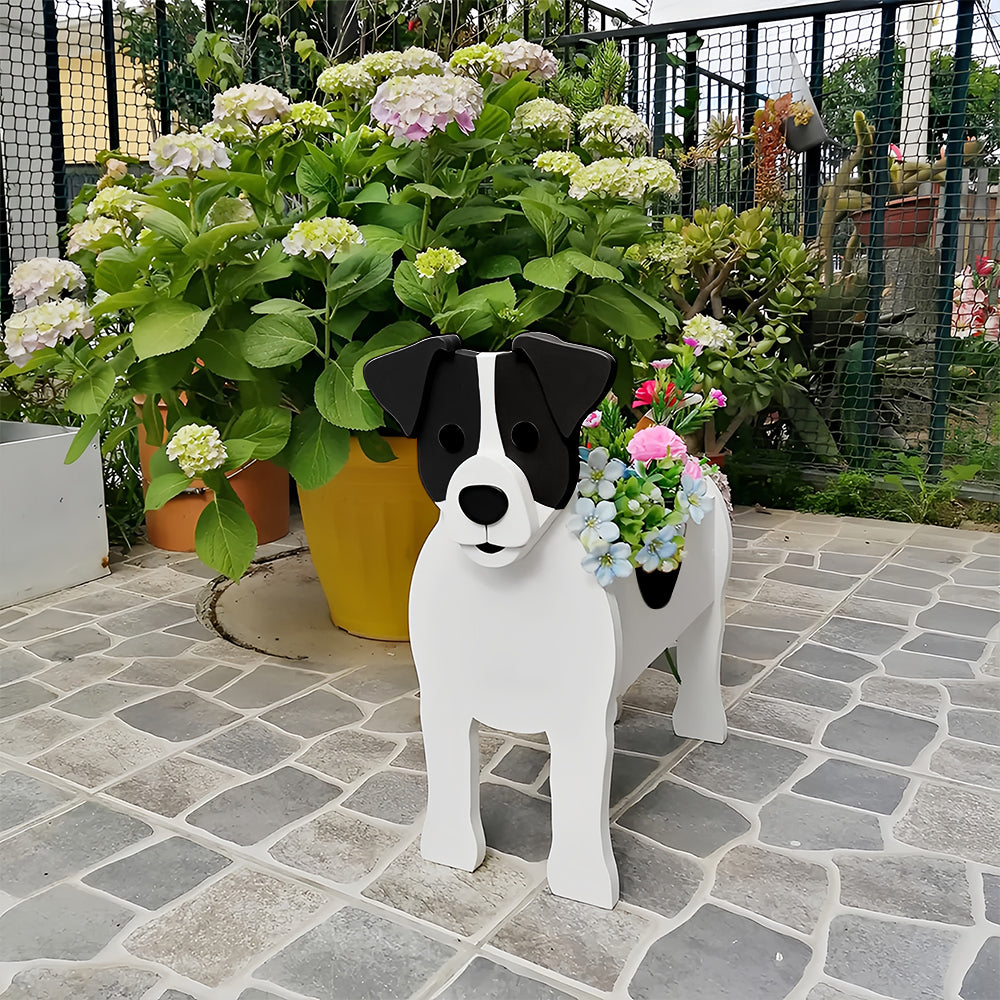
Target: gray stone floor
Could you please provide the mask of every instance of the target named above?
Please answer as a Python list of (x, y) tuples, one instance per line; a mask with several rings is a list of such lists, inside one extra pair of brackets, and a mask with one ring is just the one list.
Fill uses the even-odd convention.
[[(622, 878), (622, 902), (611, 913), (553, 897), (543, 885), (549, 836), (545, 739), (486, 732), (482, 736), (487, 862), (472, 875), (424, 864), (416, 852), (425, 788), (413, 666), (404, 645), (348, 643), (344, 655), (290, 662), (231, 645), (196, 621), (194, 606), (212, 574), (191, 557), (138, 548), (104, 580), (0, 612), (0, 996), (8, 1000), (379, 1000), (390, 997), (520, 1000), (609, 996), (656, 1000), (939, 1000), (1000, 998), (1000, 536), (830, 517), (739, 511), (724, 667), (731, 736), (722, 748), (676, 740), (668, 716), (676, 689), (668, 672), (650, 668), (630, 692), (618, 732), (613, 791), (614, 843)], [(265, 552), (302, 544), (294, 534)]]

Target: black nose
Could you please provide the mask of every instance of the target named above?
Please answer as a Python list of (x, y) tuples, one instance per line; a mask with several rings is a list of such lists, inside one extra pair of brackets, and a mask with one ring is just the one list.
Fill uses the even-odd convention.
[(488, 485), (473, 485), (461, 489), (458, 496), (459, 505), (464, 513), (474, 522), (484, 525), (490, 525), (499, 521), (506, 514), (508, 507), (508, 501), (504, 492), (498, 488)]

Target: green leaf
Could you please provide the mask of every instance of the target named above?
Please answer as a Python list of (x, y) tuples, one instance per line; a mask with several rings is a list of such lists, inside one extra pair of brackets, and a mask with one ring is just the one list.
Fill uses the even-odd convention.
[(395, 461), (397, 456), (393, 452), (389, 443), (381, 434), (374, 430), (358, 432), (357, 437), (362, 451), (372, 462), (384, 463)]
[(383, 227), (400, 233), (409, 225), (420, 224), (422, 217), (422, 210), (417, 204), (411, 203), (393, 204), (371, 203), (360, 206), (357, 216), (360, 227), (364, 233), (366, 226), (371, 225)]
[(538, 258), (527, 262), (524, 267), (523, 274), (526, 279), (534, 284), (562, 292), (579, 271), (571, 261), (564, 256), (565, 252), (554, 257)]
[(802, 389), (793, 385), (787, 385), (785, 389), (783, 400), (785, 412), (801, 440), (818, 459), (831, 463), (839, 463), (842, 458), (833, 435), (820, 412)]
[(355, 363), (353, 379), (355, 387), (359, 389), (367, 389), (363, 374), (364, 364), (372, 358), (417, 342), (431, 335), (429, 331), (419, 324), (411, 321), (399, 321), (388, 326), (367, 340), (364, 346), (364, 352)]
[(364, 349), (364, 345), (351, 345), (361, 350), (351, 351), (345, 348), (340, 357), (327, 365), (315, 384), (314, 397), (316, 405), (323, 417), (332, 424), (354, 430), (373, 430), (381, 426), (384, 421), (382, 410), (367, 390), (358, 390), (353, 383), (353, 369), (357, 356)]
[(248, 363), (258, 368), (269, 368), (299, 360), (316, 347), (317, 341), (315, 329), (308, 319), (295, 315), (266, 315), (253, 322), (245, 332), (242, 339), (243, 354)]
[(207, 180), (213, 180), (225, 183), (227, 187), (234, 185), (260, 201), (267, 200), (267, 192), (266, 181), (262, 175), (245, 172), (233, 171), (229, 169), (213, 169), (202, 170), (199, 176)]
[[(258, 376), (244, 358), (241, 351), (244, 334), (243, 330), (231, 329), (213, 330), (202, 334), (196, 342), (195, 347), (198, 356), (208, 371), (223, 378), (241, 381), (249, 381)], [(171, 385), (157, 387), (158, 391), (162, 391)]]
[(597, 319), (601, 325), (617, 334), (623, 334), (635, 340), (646, 340), (655, 338), (663, 330), (663, 323), (655, 312), (642, 306), (621, 287), (616, 285), (602, 285), (593, 289), (579, 300), (587, 312)]
[(517, 305), (519, 329), (527, 329), (538, 320), (548, 315), (560, 306), (565, 294), (559, 291), (541, 288), (535, 288)]
[(347, 461), (349, 450), (350, 432), (344, 428), (336, 427), (324, 419), (316, 408), (309, 407), (293, 418), (290, 439), (281, 456), (293, 479), (302, 489), (315, 489), (324, 485), (338, 473)]
[(249, 234), (259, 227), (255, 219), (241, 222), (225, 223), (217, 226), (191, 240), (184, 246), (183, 251), (186, 257), (205, 263), (212, 260), (227, 242), (237, 236)]
[(71, 411), (82, 415), (99, 414), (112, 393), (115, 383), (115, 372), (110, 366), (102, 363), (102, 367), (84, 377), (71, 388), (66, 397), (65, 404)]
[(133, 332), (133, 345), (139, 360), (178, 351), (193, 343), (204, 328), (213, 312), (212, 308), (202, 309), (192, 303), (176, 299), (166, 299), (149, 304), (137, 312)]
[(422, 279), (412, 262), (403, 260), (397, 267), (393, 279), (393, 287), (396, 295), (403, 304), (414, 310), (427, 316), (433, 316), (436, 310), (435, 304), (431, 295), (432, 283), (426, 279)]
[(142, 214), (142, 222), (144, 226), (156, 234), (164, 237), (179, 247), (183, 247), (193, 239), (194, 234), (183, 222), (170, 212), (156, 207), (147, 207)]
[(248, 266), (232, 264), (227, 265), (220, 275), (216, 285), (216, 299), (225, 298), (232, 300), (242, 299), (247, 292), (269, 281), (279, 280), (292, 274), (295, 265), (292, 259), (285, 255), (280, 243), (274, 243), (252, 264)]
[(387, 203), (389, 198), (389, 194), (385, 185), (380, 182), (372, 182), (365, 185), (358, 194), (354, 196), (353, 200), (355, 204), (378, 203)]
[(245, 440), (254, 445), (250, 457), (258, 459), (270, 459), (279, 453), (288, 442), (291, 426), (291, 412), (280, 406), (259, 406), (249, 408), (240, 413), (228, 429), (226, 437), (227, 451), (230, 437)]
[(596, 279), (605, 279), (615, 281), (622, 281), (624, 276), (619, 269), (602, 261), (596, 260), (577, 250), (568, 249), (563, 251), (557, 256), (573, 266), (576, 270)]
[(510, 130), (512, 115), (495, 103), (489, 103), (484, 105), (476, 124), (472, 137), (476, 139), (499, 140), (506, 136)]
[(304, 304), (294, 300), (285, 298), (273, 298), (251, 305), (251, 312), (258, 315), (271, 314), (312, 314), (316, 311)]
[(96, 318), (122, 310), (127, 310), (146, 305), (156, 297), (156, 293), (154, 289), (147, 287), (134, 288), (130, 286), (130, 290), (118, 292), (110, 295), (99, 303), (94, 303), (90, 309), (91, 315)]
[(483, 206), (476, 205), (460, 207), (449, 211), (435, 228), (439, 236), (456, 229), (465, 228), (471, 226), (502, 221), (507, 215), (513, 214), (513, 210), (492, 206)]
[(195, 530), (195, 545), (197, 554), (203, 563), (234, 580), (241, 578), (252, 560), (257, 544), (257, 532), (253, 522), (240, 502), (216, 497), (203, 511), (198, 520)]
[(531, 83), (524, 79), (516, 80), (509, 81), (490, 95), (490, 104), (498, 106), (504, 110), (512, 117), (519, 106), (529, 100), (536, 98), (539, 93), (539, 87), (535, 84)]
[(351, 302), (377, 286), (392, 274), (393, 262), (391, 256), (375, 251), (353, 251), (345, 261), (335, 268), (329, 285), (330, 289), (345, 288), (338, 297), (341, 305)]
[(296, 182), (299, 192), (312, 202), (338, 203), (343, 198), (342, 168), (339, 172), (337, 166), (331, 158), (316, 148), (300, 161), (296, 174)]
[(109, 248), (101, 253), (94, 270), (94, 280), (96, 287), (111, 294), (127, 292), (133, 289), (139, 276), (140, 266), (134, 251), (125, 247), (118, 246)]
[(504, 254), (486, 258), (477, 268), (477, 276), (488, 279), (506, 277), (521, 274), (522, 270), (520, 262), (516, 257)]
[(403, 191), (413, 191), (424, 195), (433, 199), (442, 198), (450, 200), (456, 199), (457, 195), (451, 194), (439, 187), (421, 182), (408, 185)]
[(248, 463), (254, 458), (256, 447), (253, 441), (237, 437), (230, 437), (225, 440), (227, 456), (221, 470), (228, 471), (240, 468)]
[(83, 455), (101, 428), (102, 418), (98, 413), (87, 416), (71, 442), (63, 464), (70, 464)]
[(153, 477), (148, 486), (145, 499), (144, 511), (158, 510), (171, 499), (187, 489), (192, 481), (190, 477), (181, 472), (169, 472), (164, 474)]

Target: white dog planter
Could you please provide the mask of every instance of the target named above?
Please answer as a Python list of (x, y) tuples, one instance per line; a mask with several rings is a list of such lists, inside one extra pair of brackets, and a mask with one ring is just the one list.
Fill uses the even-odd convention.
[[(675, 574), (637, 572), (605, 589), (579, 565), (586, 552), (566, 525), (577, 486), (579, 462), (577, 447), (581, 421), (605, 395), (614, 377), (614, 359), (600, 350), (569, 344), (547, 334), (524, 334), (513, 340), (513, 351), (493, 354), (464, 350), (456, 336), (433, 337), (366, 363), (367, 387), (408, 435), (417, 436), (419, 476), (442, 513), (419, 555), (409, 594), (409, 628), (421, 695), (421, 718), (428, 774), (428, 803), (421, 844), (423, 858), (471, 872), (484, 860), (485, 842), (479, 807), (479, 723), (504, 731), (547, 733), (551, 754), (552, 841), (547, 874), (552, 893), (610, 909), (619, 897), (619, 880), (610, 842), (609, 797), (617, 700), (664, 648), (676, 645), (681, 684), (672, 722), (678, 736), (722, 743), (727, 733), (719, 680), (725, 587), (733, 546), (727, 509), (713, 483), (715, 503), (700, 525), (688, 524), (685, 561)], [(637, 576), (656, 577), (674, 591), (671, 597), (641, 594)]]

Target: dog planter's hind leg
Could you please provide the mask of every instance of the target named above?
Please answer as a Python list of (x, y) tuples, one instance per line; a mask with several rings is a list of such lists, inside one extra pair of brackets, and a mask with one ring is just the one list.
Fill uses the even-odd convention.
[(421, 717), (428, 773), (428, 804), (421, 843), (424, 858), (469, 871), (481, 864), (486, 848), (479, 808), (478, 724), (506, 731), (547, 733), (551, 754), (552, 842), (547, 874), (553, 893), (609, 908), (618, 900), (618, 875), (610, 844), (609, 801), (616, 700), (664, 648), (677, 643), (682, 684), (674, 725), (680, 735), (719, 741), (726, 735), (719, 680), (723, 588), (729, 565), (732, 535), (721, 497), (701, 525), (688, 525), (688, 556), (678, 573), (675, 593), (665, 606), (651, 607), (644, 598), (634, 575), (604, 590), (580, 565), (584, 550), (566, 527), (577, 482), (576, 444), (582, 419), (606, 393), (613, 376), (613, 360), (605, 353), (540, 334), (518, 336), (511, 352), (481, 355), (459, 349), (458, 337), (431, 338), (367, 363), (364, 375), (373, 394), (409, 434), (417, 433), (420, 478), (443, 513), (418, 557), (410, 592), (410, 635), (421, 691)]

